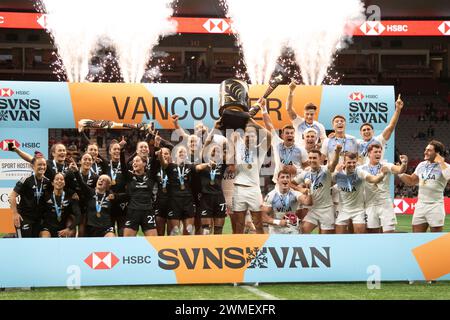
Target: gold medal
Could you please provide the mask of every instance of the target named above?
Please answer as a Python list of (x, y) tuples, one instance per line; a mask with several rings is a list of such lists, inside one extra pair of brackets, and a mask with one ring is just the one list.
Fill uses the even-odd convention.
[(101, 217), (101, 213), (99, 212), (98, 211), (96, 215), (98, 219), (99, 218)]
[(211, 180), (210, 181), (210, 185), (214, 185), (215, 183), (215, 181)]
[(165, 188), (162, 188), (162, 192), (165, 193), (167, 193), (167, 188), (163, 187)]
[(247, 168), (248, 166), (248, 169), (252, 169), (252, 164), (248, 164)]
[(184, 184), (181, 184), (180, 187), (181, 190), (185, 190), (185, 188)]
[(116, 185), (116, 180), (112, 180), (111, 184), (114, 185)]
[(59, 217), (57, 217), (58, 222), (61, 222), (62, 218), (60, 215)]

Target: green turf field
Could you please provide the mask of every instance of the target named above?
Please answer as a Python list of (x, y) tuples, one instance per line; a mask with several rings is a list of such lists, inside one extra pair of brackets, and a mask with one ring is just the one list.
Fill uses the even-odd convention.
[[(387, 282), (381, 283), (381, 289), (368, 289), (366, 283), (342, 283), (262, 284), (258, 286), (244, 285), (235, 286), (231, 285), (200, 285), (134, 286), (86, 287), (77, 290), (70, 290), (66, 288), (35, 288), (31, 290), (21, 290), (17, 289), (0, 292), (0, 300), (33, 299), (79, 299), (83, 300), (94, 299), (110, 299), (114, 300), (131, 299), (186, 299), (197, 299), (232, 300), (248, 299), (252, 300), (269, 299), (297, 299), (301, 300), (318, 299), (399, 299), (403, 300), (418, 299), (450, 299), (450, 281), (440, 281), (431, 284), (423, 282), (417, 282), (410, 284), (406, 282)], [(411, 232), (411, 216), (398, 216), (398, 232)], [(446, 222), (445, 231), (450, 231), (450, 217), (446, 216)], [(225, 233), (230, 233), (230, 226), (228, 222), (224, 228)]]

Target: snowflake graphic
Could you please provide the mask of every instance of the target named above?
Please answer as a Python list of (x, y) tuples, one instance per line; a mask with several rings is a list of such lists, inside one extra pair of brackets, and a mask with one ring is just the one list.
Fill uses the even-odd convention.
[(8, 113), (5, 111), (0, 111), (0, 121), (7, 121), (8, 119)]
[(355, 113), (350, 113), (350, 120), (349, 118), (350, 123), (359, 123), (359, 114)]
[(267, 268), (268, 259), (266, 255), (267, 250), (264, 248), (261, 249), (257, 247), (252, 248), (247, 248), (246, 251), (247, 256), (246, 261), (247, 263), (251, 261), (251, 263), (248, 268)]

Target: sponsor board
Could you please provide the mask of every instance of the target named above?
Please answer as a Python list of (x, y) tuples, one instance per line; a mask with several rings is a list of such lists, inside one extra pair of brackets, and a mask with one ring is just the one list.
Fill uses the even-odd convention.
[(0, 188), (0, 209), (8, 209), (10, 208), (9, 199), (9, 195), (12, 191), (14, 189), (10, 188)]
[(69, 275), (67, 271), (78, 267), (81, 286), (151, 284), (235, 283), (258, 282), (306, 282), (367, 281), (370, 276), (370, 267), (377, 266), (381, 271), (379, 281), (434, 280), (450, 280), (450, 267), (445, 252), (450, 245), (450, 233), (428, 233), (420, 234), (324, 235), (310, 235), (306, 237), (291, 235), (244, 235), (114, 238), (48, 239), (5, 239), (0, 242), (1, 259), (10, 263), (0, 264), (0, 287), (27, 287), (66, 286)]
[[(415, 207), (418, 199), (416, 198), (396, 198), (398, 199), (394, 199), (394, 212), (397, 214), (406, 214), (410, 215), (414, 214)], [(446, 214), (450, 214), (450, 198), (446, 197), (444, 197), (444, 206)]]
[(22, 179), (20, 178), (31, 176), (32, 172), (31, 164), (21, 159), (0, 159), (0, 180), (12, 180), (16, 181)]

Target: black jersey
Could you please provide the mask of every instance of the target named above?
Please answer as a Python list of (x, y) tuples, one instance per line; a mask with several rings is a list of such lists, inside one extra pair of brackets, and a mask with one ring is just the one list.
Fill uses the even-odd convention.
[(60, 196), (56, 196), (53, 192), (46, 196), (46, 201), (44, 215), (44, 226), (49, 228), (62, 229), (66, 228), (68, 220), (70, 216), (73, 220), (72, 229), (79, 224), (80, 210), (78, 201), (69, 198), (67, 193), (63, 192)]
[(152, 190), (153, 192), (154, 181), (151, 176), (147, 173), (140, 176), (129, 172), (127, 176), (128, 177), (127, 182), (128, 206), (129, 209), (140, 210), (146, 210), (152, 207), (153, 199)]
[(171, 186), (170, 194), (175, 197), (192, 197), (193, 193), (192, 189), (193, 175), (195, 169), (195, 165), (191, 164), (187, 164), (179, 165), (172, 163), (170, 163), (166, 170), (169, 178), (169, 182)]
[(20, 215), (36, 220), (37, 219), (41, 219), (45, 208), (45, 195), (49, 193), (51, 189), (51, 184), (49, 179), (45, 176), (39, 181), (33, 173), (32, 175), (26, 178), (25, 177), (18, 181), (15, 186), (14, 190), (20, 197), (20, 201), (17, 207), (17, 209)]
[(196, 173), (200, 177), (201, 187), (201, 193), (206, 194), (223, 194), (222, 187), (222, 180), (227, 167), (225, 164), (217, 164), (213, 169), (209, 167)]
[(125, 191), (126, 183), (126, 176), (125, 171), (127, 168), (125, 161), (124, 151), (122, 148), (120, 155), (120, 162), (115, 162), (111, 160), (107, 163), (105, 174), (107, 174), (111, 179), (111, 191), (115, 193), (121, 193)]

